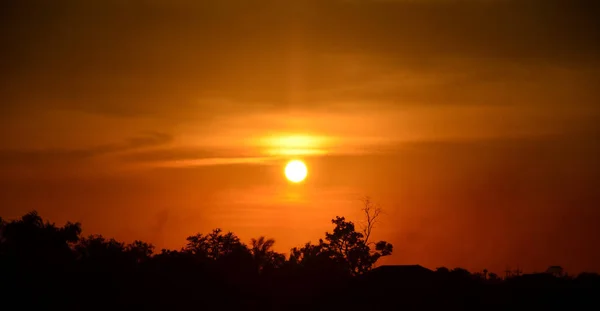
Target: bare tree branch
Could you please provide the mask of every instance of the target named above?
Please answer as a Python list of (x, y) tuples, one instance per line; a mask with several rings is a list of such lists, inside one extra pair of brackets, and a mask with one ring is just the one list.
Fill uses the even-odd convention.
[(373, 229), (378, 220), (378, 218), (382, 211), (382, 209), (374, 203), (372, 202), (371, 198), (367, 196), (363, 200), (363, 206), (362, 210), (365, 215), (365, 221), (363, 225), (363, 233), (365, 238), (365, 242), (368, 245), (373, 243), (368, 241)]

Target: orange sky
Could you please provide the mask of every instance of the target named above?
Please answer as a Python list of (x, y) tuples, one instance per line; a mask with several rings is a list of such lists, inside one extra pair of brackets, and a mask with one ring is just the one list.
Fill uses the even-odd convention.
[[(417, 263), (432, 268), (443, 266), (502, 272), (508, 265), (531, 271), (558, 264), (570, 271), (600, 270), (599, 148), (600, 94), (595, 83), (600, 79), (598, 5), (590, 0), (498, 0), (344, 1), (340, 0), (240, 1), (106, 1), (94, 0), (45, 3), (38, 1), (0, 3), (1, 36), (5, 47), (0, 52), (0, 216), (13, 219), (34, 208), (54, 222), (82, 221), (85, 233), (100, 233), (127, 241), (143, 239), (162, 247), (180, 248), (188, 235), (218, 227), (235, 232), (247, 241), (262, 234), (275, 238), (280, 252), (321, 237), (336, 214), (360, 221), (360, 197), (370, 194), (386, 211), (375, 237), (393, 242), (396, 251), (385, 263)], [(301, 184), (291, 184), (283, 177), (283, 165), (291, 158), (303, 158), (309, 167), (309, 178)]]

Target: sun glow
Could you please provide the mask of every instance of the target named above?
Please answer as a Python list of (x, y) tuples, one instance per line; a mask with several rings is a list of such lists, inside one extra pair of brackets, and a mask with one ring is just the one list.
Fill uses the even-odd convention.
[(302, 181), (306, 178), (307, 174), (307, 168), (305, 164), (301, 161), (299, 160), (293, 160), (289, 162), (288, 162), (285, 168), (285, 175), (288, 180), (294, 183), (298, 183)]
[(313, 155), (324, 154), (328, 144), (330, 143), (328, 139), (324, 137), (308, 135), (283, 135), (279, 136), (272, 136), (261, 139), (259, 143), (264, 149), (263, 150), (267, 155), (274, 156), (292, 156)]

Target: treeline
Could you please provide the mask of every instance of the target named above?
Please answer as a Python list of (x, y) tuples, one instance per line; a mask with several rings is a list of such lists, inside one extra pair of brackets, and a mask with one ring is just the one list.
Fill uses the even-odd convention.
[(87, 309), (93, 306), (109, 306), (121, 304), (143, 308), (159, 306), (218, 305), (245, 306), (259, 303), (280, 304), (293, 300), (292, 296), (315, 297), (324, 291), (336, 291), (338, 284), (346, 282), (349, 278), (369, 271), (381, 256), (391, 255), (393, 246), (385, 241), (370, 244), (361, 232), (356, 231), (354, 224), (342, 217), (333, 218), (334, 230), (316, 243), (309, 243), (291, 250), (288, 257), (273, 250), (275, 240), (262, 237), (254, 238), (246, 245), (233, 233), (216, 229), (207, 234), (198, 234), (187, 237), (187, 244), (180, 250), (162, 250), (156, 253), (153, 244), (141, 241), (126, 244), (100, 235), (81, 236), (82, 224), (68, 222), (62, 227), (44, 220), (34, 211), (10, 222), (0, 221), (0, 274), (2, 282), (1, 294), (7, 297), (23, 297), (23, 304), (58, 304), (65, 308)]
[[(554, 276), (545, 274), (540, 277), (520, 277), (504, 280), (493, 274), (474, 273), (458, 268), (453, 269), (439, 268), (434, 272), (422, 267), (395, 270), (390, 266), (372, 270), (379, 258), (392, 254), (393, 246), (385, 241), (369, 242), (371, 225), (358, 232), (353, 223), (340, 216), (332, 220), (334, 229), (317, 242), (292, 249), (287, 257), (273, 250), (275, 240), (262, 237), (252, 239), (246, 245), (233, 233), (216, 229), (206, 234), (199, 233), (188, 237), (185, 246), (179, 250), (155, 250), (153, 245), (142, 241), (127, 244), (98, 235), (82, 236), (81, 224), (69, 222), (62, 227), (43, 220), (35, 211), (18, 219), (7, 222), (0, 219), (0, 306), (8, 310), (37, 308), (71, 310), (102, 310), (125, 307), (136, 310), (221, 309), (242, 308), (246, 310), (330, 310), (334, 309), (369, 310), (382, 308), (419, 310), (444, 308), (451, 309), (512, 308), (532, 303), (537, 307), (562, 305), (569, 306), (599, 304), (594, 298), (600, 288), (600, 277), (596, 274), (582, 274), (577, 277)], [(367, 224), (372, 219), (367, 209)]]

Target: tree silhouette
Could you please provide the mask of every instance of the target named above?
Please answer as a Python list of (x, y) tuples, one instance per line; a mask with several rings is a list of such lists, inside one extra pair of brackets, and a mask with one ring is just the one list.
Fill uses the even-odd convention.
[(356, 231), (354, 224), (343, 217), (338, 216), (331, 221), (335, 226), (333, 232), (326, 232), (325, 240), (319, 240), (319, 244), (315, 245), (308, 243), (302, 248), (295, 248), (291, 249), (290, 262), (308, 265), (318, 263), (323, 264), (326, 262), (335, 264), (342, 267), (352, 275), (362, 274), (370, 270), (380, 257), (390, 255), (393, 249), (392, 245), (384, 241), (376, 242), (374, 251), (368, 246), (362, 233)]
[(330, 272), (334, 272), (335, 269), (340, 267), (339, 263), (334, 260), (334, 255), (326, 246), (325, 242), (321, 239), (318, 244), (306, 243), (303, 247), (299, 248), (295, 247), (291, 249), (289, 259), (290, 264), (311, 270), (322, 270)]
[(253, 256), (257, 257), (261, 257), (266, 255), (271, 249), (275, 243), (275, 239), (267, 239), (263, 236), (262, 236), (257, 239), (253, 238), (251, 240), (251, 250), (253, 254)]
[(134, 261), (138, 263), (148, 261), (151, 257), (154, 251), (154, 247), (153, 245), (136, 239), (133, 243), (129, 244), (125, 247), (125, 250)]
[(372, 201), (370, 197), (366, 196), (363, 200), (363, 206), (362, 210), (365, 215), (365, 221), (363, 225), (363, 233), (365, 242), (368, 246), (370, 244), (369, 239), (374, 228), (382, 211), (380, 207), (375, 205)]
[(44, 222), (35, 210), (21, 217), (21, 219), (7, 223), (3, 223), (2, 228), (2, 238), (0, 246), (0, 253), (4, 254), (25, 265), (29, 264), (52, 263), (58, 263), (72, 258), (71, 244), (78, 241), (81, 230), (81, 224), (68, 222), (64, 227), (57, 227), (54, 223)]
[(437, 269), (436, 267), (436, 272), (442, 274), (446, 274), (450, 273), (450, 270), (446, 267), (438, 267)]
[(267, 269), (273, 269), (281, 267), (285, 262), (285, 256), (272, 250), (272, 248), (275, 243), (275, 239), (266, 239), (263, 235), (257, 239), (252, 238), (250, 251), (258, 267), (258, 271), (263, 271)]
[(204, 257), (213, 260), (217, 260), (221, 258), (234, 253), (237, 251), (247, 251), (247, 248), (234, 233), (230, 232), (223, 234), (223, 232), (219, 227), (210, 233), (205, 235), (199, 233), (193, 236), (190, 236), (186, 239), (188, 242), (184, 250), (199, 257)]
[(464, 281), (471, 280), (473, 276), (469, 271), (463, 268), (457, 267), (456, 267), (449, 272), (449, 276), (454, 280), (460, 281)]
[(79, 255), (81, 260), (88, 262), (94, 262), (98, 263), (107, 262), (113, 263), (120, 261), (124, 261), (126, 257), (125, 250), (125, 244), (112, 238), (108, 240), (101, 235), (92, 235), (83, 238), (82, 237), (75, 247), (75, 249)]
[(338, 217), (332, 220), (335, 227), (332, 233), (326, 233), (326, 242), (325, 247), (332, 252), (336, 259), (345, 263), (350, 271), (354, 275), (361, 274), (371, 269), (372, 267), (380, 257), (391, 255), (393, 249), (392, 245), (384, 241), (377, 242), (373, 252), (367, 244), (363, 234), (355, 230), (354, 224), (343, 217)]

